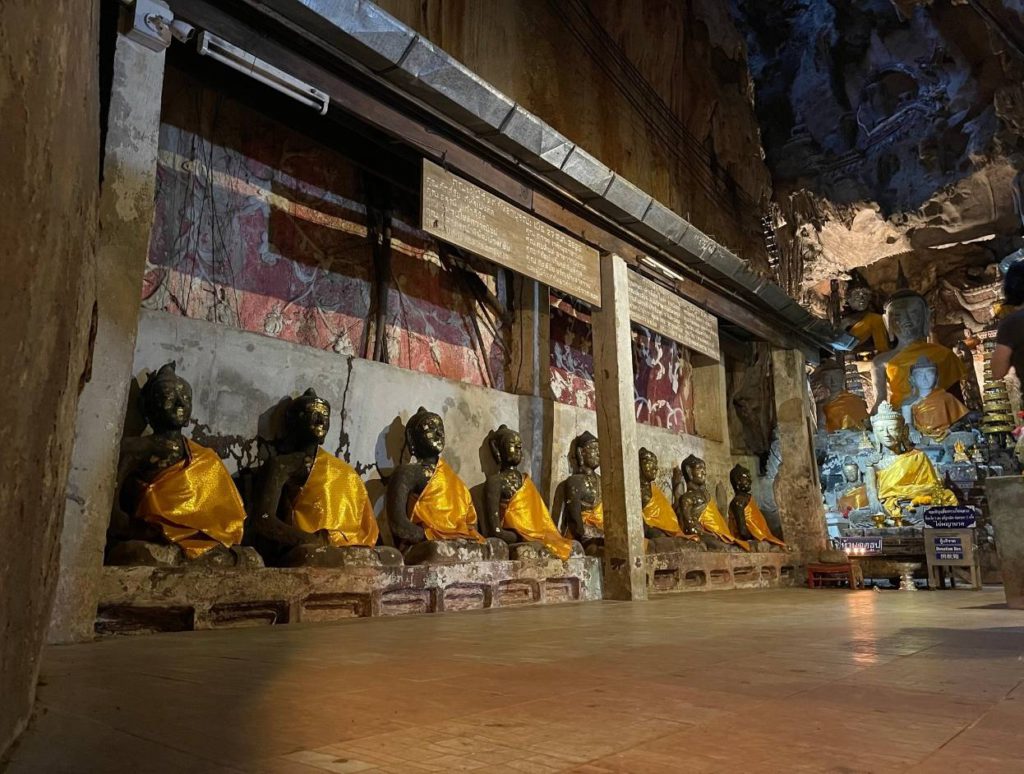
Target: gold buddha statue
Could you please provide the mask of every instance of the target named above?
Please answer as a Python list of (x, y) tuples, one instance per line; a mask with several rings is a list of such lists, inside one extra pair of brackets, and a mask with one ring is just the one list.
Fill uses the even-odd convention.
[(948, 390), (957, 386), (966, 376), (966, 370), (961, 360), (950, 348), (927, 341), (930, 329), (930, 310), (924, 297), (913, 291), (905, 290), (894, 293), (886, 303), (885, 312), (886, 325), (897, 341), (894, 350), (876, 356), (872, 364), (872, 378), (876, 397), (872, 414), (884, 400), (888, 400), (891, 406), (900, 407), (914, 394), (910, 377), (913, 365), (923, 356), (935, 364), (937, 375), (935, 390)]
[(845, 430), (864, 430), (868, 424), (869, 416), (864, 398), (848, 391), (846, 387), (846, 375), (841, 365), (831, 360), (819, 368), (817, 373), (822, 385), (828, 390), (829, 398), (822, 404), (820, 424), (830, 433)]
[(698, 535), (705, 546), (712, 550), (720, 550), (729, 547), (750, 551), (749, 543), (739, 538), (731, 531), (728, 520), (721, 512), (715, 499), (707, 489), (707, 467), (704, 460), (691, 454), (681, 462), (681, 470), (687, 489), (677, 498), (675, 509), (682, 527), (689, 534)]
[(752, 493), (752, 478), (749, 470), (738, 463), (730, 472), (730, 482), (734, 490), (734, 497), (729, 506), (730, 529), (737, 537), (752, 543), (757, 542), (762, 551), (773, 545), (782, 548), (786, 547), (784, 542), (773, 534)]
[(253, 504), (253, 521), (260, 550), (269, 563), (282, 566), (401, 565), (402, 558), (395, 548), (377, 545), (380, 532), (364, 482), (352, 467), (322, 447), (330, 428), (330, 405), (311, 388), (288, 404), (285, 417), (286, 435), (277, 446), (277, 453), (263, 465), (257, 475)]
[(386, 498), (388, 523), (395, 546), (403, 551), (406, 564), (434, 563), (443, 564), (490, 559), (508, 559), (507, 543), (497, 538), (488, 539), (477, 530), (477, 514), (468, 488), (455, 472), (441, 457), (446, 441), (444, 423), (439, 415), (421, 407), (407, 422), (405, 430), (406, 443), (415, 461), (398, 466), (388, 479)]
[(922, 451), (912, 448), (909, 439), (909, 429), (902, 414), (894, 409), (888, 402), (883, 402), (873, 419), (873, 430), (880, 448), (881, 458), (874, 468), (875, 486), (878, 501), (890, 517), (903, 516), (903, 505), (958, 505), (954, 493), (943, 487), (941, 479), (928, 457)]
[(668, 499), (656, 483), (659, 470), (659, 461), (657, 456), (645, 447), (638, 451), (644, 533), (654, 551), (672, 550), (685, 547), (685, 543), (700, 543), (699, 536), (684, 531)]
[(263, 566), (254, 549), (241, 547), (246, 516), (241, 498), (230, 474), (216, 452), (185, 437), (181, 432), (191, 419), (192, 391), (190, 384), (176, 374), (175, 362), (169, 362), (149, 377), (141, 392), (144, 415), (153, 433), (122, 441), (114, 510), (108, 535), (107, 564), (177, 565), (187, 561), (222, 566)]
[[(503, 424), (491, 434), (488, 443), (491, 452), (499, 467), (499, 472), (487, 478), (484, 491), (485, 517), (482, 527), (486, 536), (501, 539), (516, 548), (529, 543), (539, 544), (548, 553), (564, 561), (574, 553), (583, 553), (575, 541), (560, 534), (540, 493), (529, 476), (518, 469), (523, 460), (522, 439), (519, 433)], [(522, 558), (521, 549), (513, 554), (513, 558)]]
[(564, 483), (563, 534), (580, 542), (589, 556), (597, 554), (604, 545), (603, 512), (600, 475), (596, 472), (600, 465), (598, 438), (588, 431), (584, 431), (573, 442), (571, 455), (575, 465), (575, 471)]
[(938, 367), (927, 357), (922, 356), (911, 368), (910, 378), (913, 389), (912, 395), (904, 404), (902, 408), (905, 421), (922, 435), (936, 442), (942, 442), (948, 435), (952, 426), (968, 415), (968, 409), (963, 403), (947, 391), (935, 389), (938, 382)]

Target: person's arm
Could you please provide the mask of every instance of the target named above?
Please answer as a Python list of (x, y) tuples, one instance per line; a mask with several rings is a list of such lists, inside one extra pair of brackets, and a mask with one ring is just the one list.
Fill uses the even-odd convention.
[(1003, 344), (997, 344), (990, 359), (991, 369), (991, 375), (994, 380), (1000, 380), (1007, 376), (1010, 368), (1011, 357), (1013, 350), (1011, 347)]

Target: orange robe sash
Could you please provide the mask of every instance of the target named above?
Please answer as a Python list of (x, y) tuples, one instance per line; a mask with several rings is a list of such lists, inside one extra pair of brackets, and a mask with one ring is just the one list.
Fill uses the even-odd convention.
[(513, 530), (526, 540), (542, 542), (549, 552), (563, 560), (567, 560), (572, 553), (573, 541), (560, 535), (540, 494), (529, 476), (524, 476), (523, 482), (506, 506), (502, 523), (504, 528)]
[(314, 533), (320, 530), (327, 530), (331, 546), (375, 546), (379, 535), (379, 529), (365, 485), (356, 471), (346, 463), (320, 447), (308, 478), (295, 499), (291, 512), (292, 523), (305, 532)]
[(423, 525), (427, 539), (434, 540), (465, 539), (483, 543), (486, 539), (476, 530), (477, 516), (468, 488), (446, 462), (439, 460), (433, 474), (414, 504), (411, 517), (412, 522)]
[(738, 545), (745, 551), (750, 551), (750, 546), (748, 542), (737, 537), (729, 530), (728, 522), (719, 509), (716, 502), (713, 498), (709, 498), (706, 508), (699, 518), (699, 523), (703, 529), (726, 543)]
[(948, 392), (942, 391), (934, 391), (925, 398), (912, 406), (912, 417), (914, 426), (924, 435), (938, 441), (944, 440), (949, 433), (950, 426), (968, 414), (968, 410), (965, 405)]
[(765, 517), (759, 508), (752, 496), (744, 511), (744, 518), (747, 531), (756, 539), (760, 541), (764, 541), (785, 547), (785, 543), (771, 533)]
[(861, 485), (847, 490), (837, 501), (837, 506), (840, 511), (847, 509), (854, 510), (868, 507), (869, 503), (866, 485)]
[(243, 535), (245, 512), (241, 498), (228, 471), (216, 452), (186, 439), (187, 458), (159, 473), (153, 481), (144, 486), (136, 512), (138, 518), (159, 526), (167, 540), (181, 546), (189, 559), (195, 559), (219, 545), (232, 546), (240, 543)]
[(591, 509), (586, 509), (582, 510), (581, 514), (583, 522), (595, 528), (603, 533), (603, 503), (599, 502)]
[(648, 526), (658, 529), (673, 537), (682, 537), (693, 540), (699, 540), (698, 536), (685, 534), (680, 526), (678, 519), (668, 500), (660, 489), (652, 483), (651, 490), (651, 496), (648, 502), (643, 508), (643, 519)]
[(922, 451), (915, 449), (898, 456), (888, 467), (877, 471), (878, 496), (889, 515), (895, 515), (899, 510), (898, 500), (905, 499), (935, 505), (958, 505), (956, 497), (950, 490), (943, 488), (941, 480), (930, 460)]
[(883, 316), (877, 313), (867, 312), (855, 323), (849, 327), (849, 333), (858, 339), (860, 345), (865, 344), (870, 337), (876, 353), (882, 353), (890, 350), (889, 339)]
[(895, 407), (902, 406), (912, 393), (910, 374), (912, 367), (922, 356), (936, 364), (938, 375), (936, 391), (946, 390), (966, 378), (966, 369), (962, 362), (953, 351), (941, 345), (921, 340), (910, 345), (905, 349), (897, 353), (885, 364), (890, 404)]
[(847, 391), (844, 391), (823, 406), (827, 432), (833, 432), (850, 429), (863, 430), (866, 426), (869, 416), (865, 400), (859, 396)]

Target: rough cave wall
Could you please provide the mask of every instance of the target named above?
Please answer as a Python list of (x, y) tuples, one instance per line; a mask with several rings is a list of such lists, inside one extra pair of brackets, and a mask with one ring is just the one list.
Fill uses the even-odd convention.
[(770, 179), (762, 157), (744, 45), (723, 3), (713, 0), (519, 0), (381, 0), (376, 4), (422, 34), (592, 154), (761, 269), (768, 268), (761, 222), (770, 198)]
[(1024, 123), (1024, 5), (1018, 0), (895, 2), (888, 0), (760, 3), (755, 0), (732, 0), (733, 13), (746, 35), (766, 156), (772, 171), (780, 217), (783, 258), (780, 278), (792, 293), (808, 293), (823, 313), (830, 278), (846, 278), (850, 269), (876, 264), (864, 274), (881, 297), (903, 282), (926, 294), (951, 325), (973, 315), (951, 295), (949, 286), (975, 294), (996, 278), (991, 264), (1016, 248), (1021, 224), (1020, 171), (1024, 166), (1020, 128)]
[(43, 4), (25, 0), (5, 0), (0, 6), (0, 194), (0, 241), (4, 246), (4, 279), (0, 292), (4, 336), (0, 340), (0, 372), (8, 380), (0, 402), (0, 448), (4, 449), (0, 477), (0, 757), (23, 728), (31, 712), (41, 651), (57, 576), (57, 555), (65, 485), (80, 380), (85, 376), (92, 301), (92, 258), (99, 176), (98, 33), (97, 3), (91, 0), (59, 0)]

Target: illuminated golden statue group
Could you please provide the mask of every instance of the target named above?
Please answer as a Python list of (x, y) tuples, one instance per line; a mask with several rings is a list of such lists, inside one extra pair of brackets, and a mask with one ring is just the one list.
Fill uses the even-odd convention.
[[(484, 481), (482, 519), (478, 515), (468, 486), (442, 457), (446, 439), (442, 416), (421, 407), (405, 424), (405, 443), (412, 459), (398, 466), (386, 479), (385, 519), (378, 523), (365, 483), (355, 468), (323, 448), (331, 422), (331, 405), (310, 389), (289, 401), (284, 412), (284, 431), (244, 487), (246, 504), (218, 453), (182, 436), (191, 416), (191, 388), (170, 362), (151, 375), (142, 390), (144, 413), (153, 433), (124, 440), (117, 481), (118, 494), (109, 532), (107, 562), (113, 564), (179, 565), (187, 562), (229, 566), (370, 566), (554, 557), (564, 561), (575, 555), (598, 554), (605, 543), (598, 438), (585, 431), (570, 446), (575, 470), (564, 483), (560, 529), (535, 483), (520, 468), (524, 458), (521, 434), (503, 424), (488, 436), (487, 445), (499, 470)], [(785, 545), (772, 532), (752, 495), (752, 477), (746, 468), (736, 465), (729, 477), (736, 494), (725, 515), (707, 490), (707, 466), (692, 454), (681, 463), (687, 490), (673, 503), (656, 482), (660, 466), (656, 454), (641, 448), (638, 461), (644, 530), (649, 551), (702, 550), (768, 550)]]

